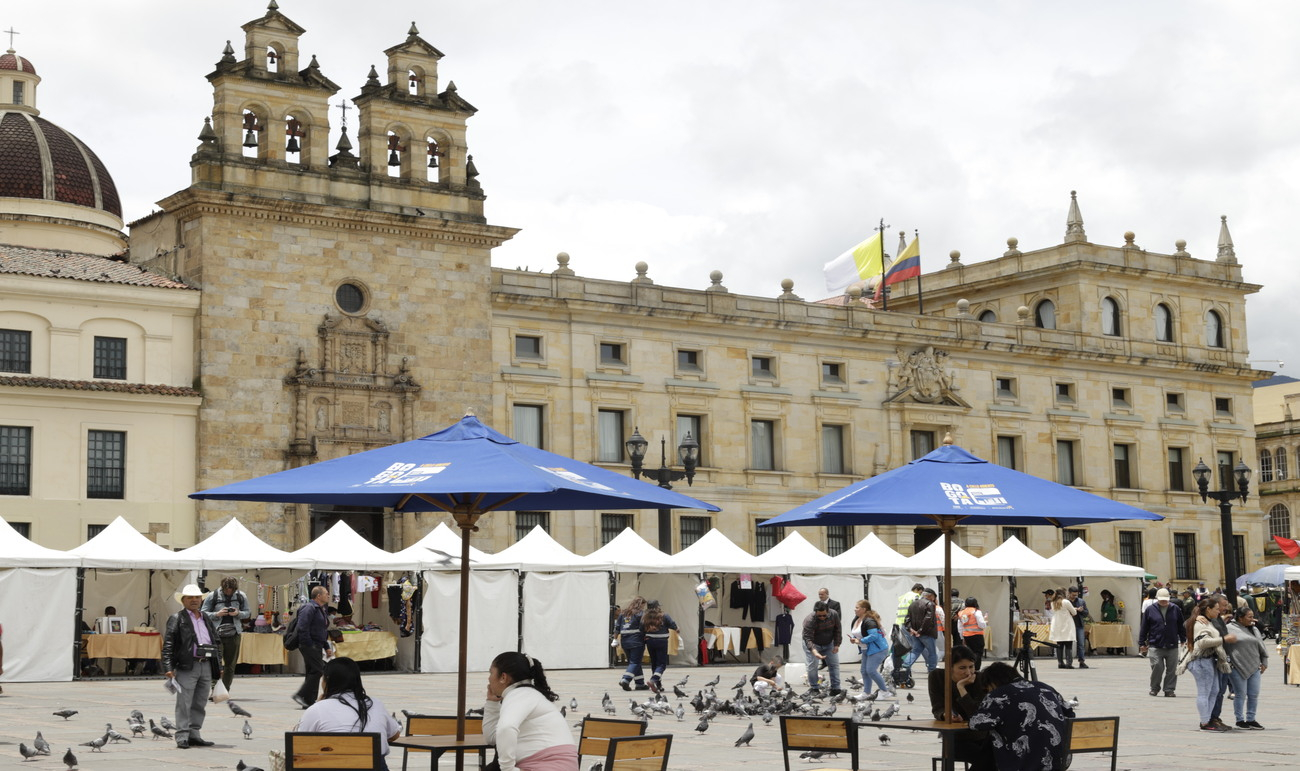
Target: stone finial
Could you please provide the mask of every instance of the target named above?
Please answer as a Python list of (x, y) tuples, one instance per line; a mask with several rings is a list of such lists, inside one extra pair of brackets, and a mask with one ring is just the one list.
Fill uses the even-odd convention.
[(232, 64), (236, 63), (236, 59), (234, 55), (234, 50), (229, 39), (227, 41), (223, 50), (223, 54), (220, 60), (220, 64)]
[(456, 93), (458, 90), (456, 85), (453, 80), (449, 80), (445, 91), (451, 93)]
[(319, 70), (320, 67), (317, 58), (315, 54), (313, 54), (309, 63), (308, 69), (313, 70)]
[(408, 37), (413, 37), (419, 35), (419, 31), (415, 21), (412, 22), (408, 31)]
[(480, 175), (473, 160), (473, 155), (467, 155), (466, 166), (466, 176), (468, 180), (474, 180)]
[(347, 127), (342, 125), (340, 137), (336, 145), (337, 153), (329, 158), (329, 168), (359, 169), (359, 159), (351, 151), (353, 146), (347, 135)]
[(801, 300), (802, 298), (794, 294), (792, 290), (795, 282), (789, 278), (785, 278), (780, 281), (782, 293), (777, 299), (782, 300)]
[(1229, 231), (1226, 220), (1226, 215), (1222, 215), (1218, 244), (1217, 262), (1232, 263), (1236, 263), (1235, 249)]
[(1183, 258), (1191, 257), (1190, 255), (1186, 250), (1186, 241), (1183, 239), (1177, 239), (1175, 242), (1176, 249), (1172, 256)]
[(942, 445), (949, 446), (954, 444), (954, 440), (950, 432), (945, 432), (942, 442)]
[(863, 286), (859, 283), (855, 283), (850, 285), (846, 291), (850, 303), (857, 303), (861, 301), (863, 294)]
[(949, 269), (963, 267), (960, 261), (961, 255), (960, 250), (952, 250), (949, 255), (950, 259), (950, 263), (944, 269)]
[(1132, 231), (1126, 231), (1123, 236), (1125, 241), (1123, 249), (1135, 249), (1139, 248), (1135, 243), (1135, 233)]
[(709, 273), (711, 284), (705, 291), (707, 292), (728, 293), (727, 288), (722, 284), (723, 274), (720, 270), (715, 269)]
[(277, 11), (279, 8), (278, 3), (274, 0), (270, 0), (267, 7), (267, 11)]
[(379, 81), (378, 74), (376, 67), (372, 64), (369, 70), (366, 83), (363, 85), (368, 86), (380, 87), (381, 85)]
[(1067, 218), (1067, 228), (1064, 243), (1085, 243), (1087, 239), (1084, 229), (1084, 222), (1078, 204), (1076, 191), (1071, 191), (1071, 201)]
[(634, 265), (637, 275), (631, 282), (635, 284), (653, 284), (652, 280), (648, 278), (647, 274), (648, 270), (648, 264), (643, 261), (639, 261)]
[(570, 261), (570, 255), (565, 252), (559, 252), (556, 256), (558, 265), (557, 269), (553, 271), (553, 275), (571, 276), (576, 274), (568, 265)]
[(1022, 305), (1016, 309), (1017, 317), (1019, 323), (1023, 324), (1028, 322), (1030, 314), (1030, 309), (1026, 306)]
[(1008, 247), (1007, 251), (1004, 252), (1004, 257), (1014, 257), (1019, 256), (1023, 253), (1018, 249), (1018, 238), (1014, 237), (1009, 237), (1006, 242)]
[(905, 231), (899, 230), (899, 242), (898, 249), (895, 255), (896, 260), (907, 248), (906, 236)]
[(956, 300), (956, 306), (958, 317), (967, 319), (971, 317), (969, 300), (963, 298)]

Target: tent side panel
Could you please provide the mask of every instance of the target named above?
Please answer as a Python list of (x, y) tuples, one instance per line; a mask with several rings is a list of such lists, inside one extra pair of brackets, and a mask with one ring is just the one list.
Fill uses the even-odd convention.
[(523, 590), (523, 651), (542, 662), (547, 669), (602, 668), (608, 666), (609, 636), (608, 574), (603, 572), (579, 573), (543, 573), (531, 572), (525, 575)]
[[(512, 571), (476, 571), (471, 573), (467, 671), (488, 671), (493, 658), (501, 652), (517, 650), (518, 644), (518, 575)], [(425, 571), (426, 589), (423, 602), (423, 626), (421, 656), (421, 672), (456, 672), (458, 668), (460, 574), (452, 572)]]
[(20, 568), (0, 570), (0, 618), (9, 625), (4, 640), (5, 648), (3, 682), (71, 681), (73, 675), (73, 646), (80, 642), (73, 622), (76, 602), (76, 568), (43, 569)]

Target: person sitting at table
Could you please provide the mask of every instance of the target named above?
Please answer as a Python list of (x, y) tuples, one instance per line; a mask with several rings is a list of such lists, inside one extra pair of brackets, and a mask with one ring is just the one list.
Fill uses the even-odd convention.
[(1064, 736), (1067, 720), (1074, 717), (1074, 712), (1056, 690), (1046, 684), (1024, 680), (1011, 665), (1001, 662), (993, 662), (980, 675), (980, 682), (987, 690), (987, 695), (969, 722), (970, 728), (989, 732), (996, 768), (1000, 771), (1060, 771), (1066, 767)]
[[(352, 658), (336, 657), (325, 664), (323, 674), (323, 697), (310, 706), (303, 714), (296, 730), (303, 732), (336, 733), (376, 733), (380, 734), (381, 754), (386, 757), (389, 753), (389, 742), (401, 736), (401, 727), (379, 699), (367, 695), (363, 686), (359, 666)], [(386, 761), (381, 758), (381, 769), (387, 770)]]
[(509, 651), (498, 655), (491, 664), (483, 717), (483, 732), (485, 739), (495, 745), (500, 771), (576, 771), (578, 767), (577, 747), (567, 722), (554, 703), (560, 697), (550, 689), (542, 663), (525, 654)]
[[(928, 674), (928, 688), (933, 717), (937, 720), (952, 722), (967, 722), (978, 710), (984, 693), (983, 686), (977, 685), (976, 664), (976, 654), (968, 646), (958, 645), (953, 647), (951, 654), (951, 674), (941, 668), (933, 669)], [(982, 731), (968, 730), (954, 734), (954, 759), (968, 764), (971, 771), (993, 771), (997, 769), (987, 737)], [(944, 717), (944, 693), (945, 685), (951, 692), (952, 715)]]

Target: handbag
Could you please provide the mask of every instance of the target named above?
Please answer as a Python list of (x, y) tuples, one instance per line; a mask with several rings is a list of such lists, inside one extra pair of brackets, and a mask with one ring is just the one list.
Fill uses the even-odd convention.
[(913, 647), (913, 640), (911, 634), (904, 631), (903, 625), (895, 625), (891, 633), (892, 644), (903, 652), (910, 652)]

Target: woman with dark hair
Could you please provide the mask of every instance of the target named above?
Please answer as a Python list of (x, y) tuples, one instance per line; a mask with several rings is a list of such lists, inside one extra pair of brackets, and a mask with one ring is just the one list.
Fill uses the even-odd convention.
[(967, 597), (964, 602), (964, 607), (957, 614), (957, 622), (963, 644), (975, 653), (975, 670), (981, 668), (985, 642), (985, 631), (987, 627), (987, 618), (980, 609), (978, 601), (975, 597)]
[(305, 732), (344, 733), (379, 733), (380, 738), (383, 756), (389, 755), (389, 742), (401, 736), (401, 727), (385, 708), (381, 701), (366, 694), (358, 665), (352, 658), (336, 657), (325, 664), (323, 674), (323, 697), (306, 709), (296, 730)]
[(1184, 653), (1178, 668), (1179, 673), (1190, 670), (1197, 684), (1197, 706), (1200, 719), (1200, 730), (1222, 732), (1232, 731), (1230, 727), (1214, 721), (1213, 711), (1221, 686), (1221, 666), (1228, 668), (1226, 651), (1223, 646), (1225, 642), (1236, 642), (1235, 635), (1226, 640), (1213, 623), (1220, 615), (1220, 596), (1212, 595), (1197, 602), (1191, 618), (1186, 622), (1187, 634), (1187, 649)]
[(1044, 683), (1024, 681), (1013, 667), (1002, 662), (993, 662), (980, 674), (980, 682), (987, 690), (987, 695), (969, 722), (971, 728), (989, 732), (997, 771), (1057, 771), (1066, 768), (1064, 735), (1066, 721), (1075, 715), (1057, 691)]
[(1237, 728), (1252, 730), (1265, 730), (1255, 719), (1261, 679), (1267, 668), (1267, 647), (1256, 624), (1254, 610), (1248, 606), (1243, 606), (1234, 611), (1234, 620), (1226, 627), (1236, 640), (1226, 645), (1233, 670), (1228, 673), (1235, 693), (1234, 708)]
[(568, 725), (554, 703), (559, 697), (549, 687), (542, 664), (523, 653), (505, 652), (498, 655), (491, 664), (484, 713), (483, 732), (487, 740), (495, 744), (500, 771), (578, 771), (577, 748)]
[(616, 617), (615, 631), (628, 662), (627, 668), (618, 685), (626, 691), (632, 690), (631, 683), (634, 677), (637, 690), (646, 690), (649, 686), (644, 682), (642, 660), (645, 647), (645, 640), (641, 625), (642, 617), (646, 608), (646, 600), (640, 596), (634, 596)]
[(660, 604), (657, 600), (649, 603), (642, 616), (641, 627), (647, 651), (648, 649), (652, 673), (649, 686), (654, 693), (662, 693), (661, 678), (668, 665), (670, 630), (678, 630), (678, 626), (671, 616), (663, 611)]
[[(979, 708), (984, 692), (982, 686), (977, 683), (974, 652), (966, 646), (958, 645), (951, 650), (951, 674), (939, 667), (928, 673), (928, 688), (933, 715), (936, 720), (946, 720), (950, 722), (966, 722)], [(996, 767), (986, 735), (982, 731), (968, 730), (954, 734), (954, 747), (955, 759), (966, 762), (972, 771), (994, 771)], [(953, 714), (944, 716), (944, 688), (950, 689)]]
[(861, 598), (855, 605), (855, 616), (851, 623), (849, 635), (851, 641), (857, 644), (860, 654), (860, 671), (864, 686), (869, 692), (871, 682), (877, 686), (877, 695), (883, 692), (891, 696), (895, 693), (889, 688), (881, 671), (884, 659), (889, 655), (889, 642), (884, 634), (880, 616), (873, 610), (869, 601)]

